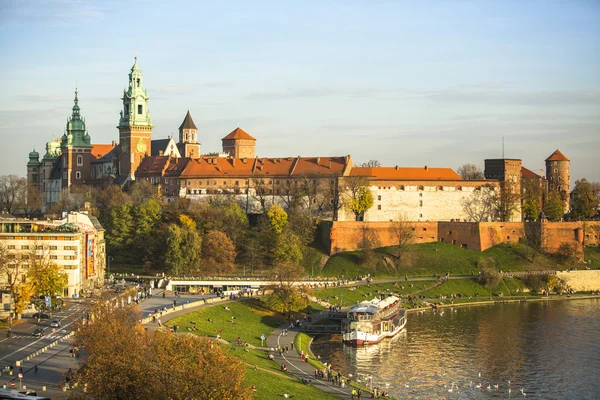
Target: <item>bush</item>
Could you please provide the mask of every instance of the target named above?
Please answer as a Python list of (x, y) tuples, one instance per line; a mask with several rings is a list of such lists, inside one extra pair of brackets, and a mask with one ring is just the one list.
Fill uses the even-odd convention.
[(557, 252), (556, 255), (557, 258), (560, 263), (565, 263), (568, 261), (572, 261), (575, 255), (575, 247), (571, 244), (567, 242), (563, 242), (559, 247)]
[(529, 289), (533, 292), (539, 292), (546, 289), (547, 283), (547, 276), (543, 275), (527, 275), (521, 279)]
[(496, 270), (491, 268), (485, 267), (479, 274), (478, 280), (479, 284), (489, 289), (497, 288), (499, 284), (502, 279), (500, 275)]

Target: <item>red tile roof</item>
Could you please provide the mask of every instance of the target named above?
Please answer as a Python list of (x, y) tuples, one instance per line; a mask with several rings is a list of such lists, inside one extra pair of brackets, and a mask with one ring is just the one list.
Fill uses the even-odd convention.
[(104, 156), (110, 152), (114, 147), (114, 145), (112, 144), (93, 144), (92, 147), (91, 153), (92, 157), (92, 161), (100, 158)]
[(386, 167), (354, 167), (351, 171), (351, 176), (365, 176), (376, 179), (381, 180), (419, 181), (433, 181), (442, 180), (446, 181), (463, 180), (457, 173), (450, 168), (428, 168)]
[(347, 164), (346, 157), (299, 157), (277, 158), (245, 158), (239, 159), (216, 157), (203, 157), (189, 161), (181, 177), (185, 178), (210, 177), (216, 176), (223, 177), (229, 176), (246, 177), (267, 177), (310, 176), (341, 176)]
[(557, 149), (557, 150), (548, 157), (545, 161), (570, 161), (564, 154)]
[(541, 176), (526, 168), (525, 167), (521, 167), (521, 174), (522, 178), (541, 178)]
[(250, 135), (242, 129), (238, 127), (222, 139), (223, 140), (235, 139), (256, 140), (255, 138)]

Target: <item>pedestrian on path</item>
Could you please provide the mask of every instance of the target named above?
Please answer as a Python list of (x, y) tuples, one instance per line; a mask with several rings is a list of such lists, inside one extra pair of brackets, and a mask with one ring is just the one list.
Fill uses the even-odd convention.
[(36, 375), (38, 371), (38, 367), (37, 363), (34, 367), (34, 372)]

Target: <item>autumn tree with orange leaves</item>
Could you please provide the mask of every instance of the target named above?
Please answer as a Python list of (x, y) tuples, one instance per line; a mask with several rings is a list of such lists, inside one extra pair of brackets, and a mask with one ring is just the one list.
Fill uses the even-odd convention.
[(87, 355), (85, 367), (81, 371), (79, 383), (86, 387), (86, 392), (91, 398), (104, 400), (149, 399), (163, 400), (180, 399), (205, 399), (209, 400), (234, 399), (252, 399), (251, 390), (243, 384), (245, 367), (240, 361), (227, 355), (215, 344), (207, 339), (185, 334), (181, 335), (159, 330), (154, 333), (148, 333), (138, 321), (141, 315), (138, 309), (130, 307), (113, 308), (106, 306), (101, 306), (92, 311), (86, 323), (81, 323), (77, 332), (75, 342)]

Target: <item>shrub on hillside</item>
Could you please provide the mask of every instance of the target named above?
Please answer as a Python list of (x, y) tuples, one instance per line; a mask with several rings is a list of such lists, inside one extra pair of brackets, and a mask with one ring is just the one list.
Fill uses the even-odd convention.
[(573, 261), (575, 257), (575, 247), (569, 243), (565, 242), (563, 242), (559, 247), (556, 256), (559, 262), (564, 264), (565, 263), (571, 261)]
[(542, 291), (546, 289), (547, 283), (547, 276), (543, 275), (536, 275), (530, 274), (521, 278), (525, 285), (533, 292), (537, 293)]
[(502, 278), (498, 272), (494, 269), (486, 267), (479, 273), (478, 281), (481, 285), (489, 289), (497, 288)]

